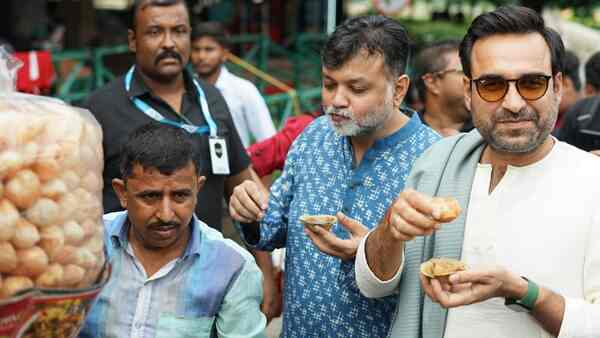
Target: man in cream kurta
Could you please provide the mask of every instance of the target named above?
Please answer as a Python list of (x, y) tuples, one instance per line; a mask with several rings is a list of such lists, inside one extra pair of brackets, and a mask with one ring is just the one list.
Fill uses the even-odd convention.
[[(600, 209), (597, 202), (600, 195), (600, 159), (556, 140), (549, 135), (556, 117), (562, 90), (561, 71), (564, 48), (557, 34), (546, 29), (539, 14), (521, 7), (508, 6), (482, 15), (474, 21), (461, 45), (461, 58), (465, 72), (465, 101), (471, 109), (477, 130), (437, 142), (415, 163), (407, 183), (409, 189), (400, 194), (384, 221), (363, 239), (356, 258), (356, 279), (362, 293), (371, 297), (380, 297), (397, 292), (399, 299), (396, 315), (389, 337), (457, 338), (482, 337), (491, 338), (600, 337)], [(432, 257), (444, 257), (460, 259), (467, 264), (469, 270), (451, 275), (448, 281), (427, 278), (419, 273), (419, 264)], [(462, 215), (447, 224), (440, 224), (438, 212), (429, 198), (434, 195), (456, 197), (463, 209)]]
[[(600, 310), (598, 305), (590, 305), (600, 299), (600, 209), (597, 205), (600, 194), (600, 184), (589, 184), (600, 181), (600, 160), (565, 143), (556, 141), (550, 153), (541, 160), (528, 166), (518, 167), (509, 166), (504, 177), (492, 193), (488, 194), (492, 166), (479, 163), (475, 169), (464, 230), (461, 259), (471, 269), (482, 269), (494, 265), (503, 266), (518, 275), (522, 275), (565, 296), (566, 305), (560, 337), (596, 337), (600, 331)], [(504, 298), (492, 298), (480, 303), (449, 309), (444, 338), (482, 337), (491, 338), (551, 337), (527, 312), (515, 312), (504, 306)], [(364, 295), (371, 297), (394, 293), (403, 275), (399, 274), (387, 282), (380, 281), (369, 269), (366, 260), (363, 239), (356, 262), (356, 274), (358, 285)], [(575, 331), (584, 333), (589, 324), (589, 335), (574, 335)]]

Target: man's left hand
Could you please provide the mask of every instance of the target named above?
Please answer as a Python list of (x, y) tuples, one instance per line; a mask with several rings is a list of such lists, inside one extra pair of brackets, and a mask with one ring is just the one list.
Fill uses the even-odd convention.
[(352, 259), (355, 255), (361, 240), (368, 233), (369, 229), (357, 221), (348, 217), (339, 211), (336, 215), (340, 224), (350, 232), (350, 239), (340, 239), (331, 232), (323, 228), (319, 227), (310, 228), (305, 225), (305, 232), (317, 248), (323, 252), (332, 256), (338, 257), (344, 260)]
[(590, 151), (591, 153), (595, 155), (600, 156), (600, 150), (594, 150)]
[(274, 318), (281, 316), (282, 312), (283, 305), (283, 301), (280, 286), (276, 277), (273, 273), (272, 275), (266, 276), (263, 277), (263, 302), (261, 305), (261, 310), (266, 318), (268, 323)]
[(485, 271), (477, 271), (473, 270), (457, 272), (449, 276), (447, 281), (442, 278), (430, 278), (421, 274), (421, 284), (425, 292), (434, 302), (438, 303), (445, 308), (450, 308), (477, 303), (487, 300), (494, 297), (507, 297), (521, 299), (527, 291), (527, 282), (519, 276), (500, 267), (496, 267)]

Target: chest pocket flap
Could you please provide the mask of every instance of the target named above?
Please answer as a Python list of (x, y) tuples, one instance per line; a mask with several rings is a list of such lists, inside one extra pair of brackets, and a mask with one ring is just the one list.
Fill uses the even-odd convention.
[(167, 313), (160, 314), (156, 331), (156, 338), (207, 338), (212, 337), (214, 323), (215, 317), (195, 317), (197, 318), (179, 316)]

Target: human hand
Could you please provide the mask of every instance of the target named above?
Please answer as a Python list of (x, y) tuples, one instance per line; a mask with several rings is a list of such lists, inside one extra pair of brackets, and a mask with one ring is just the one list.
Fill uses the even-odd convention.
[(356, 254), (361, 240), (368, 233), (369, 229), (356, 220), (352, 219), (340, 212), (337, 213), (338, 222), (350, 232), (350, 239), (341, 239), (331, 232), (321, 227), (317, 226), (313, 227), (305, 226), (305, 232), (317, 248), (321, 251), (329, 255), (341, 258), (341, 259), (346, 260), (353, 258)]
[(256, 183), (250, 180), (246, 180), (234, 188), (230, 199), (229, 208), (230, 214), (233, 219), (242, 223), (251, 223), (259, 221), (264, 217), (264, 213), (268, 205), (268, 197), (260, 188)]
[(591, 153), (595, 155), (600, 156), (600, 149), (596, 150), (589, 151), (591, 152)]
[(523, 297), (527, 291), (528, 283), (523, 278), (500, 267), (496, 267), (489, 269), (480, 271), (470, 270), (458, 272), (451, 275), (447, 278), (430, 278), (420, 273), (421, 284), (422, 288), (431, 300), (439, 304), (445, 308), (451, 308), (481, 302), (494, 297), (507, 297), (519, 299)]
[(266, 318), (268, 323), (274, 318), (281, 316), (282, 312), (283, 304), (282, 294), (281, 290), (277, 276), (277, 272), (276, 272), (268, 276), (263, 274), (263, 301), (261, 305), (261, 310)]
[(388, 211), (382, 224), (383, 230), (387, 236), (397, 240), (406, 241), (412, 240), (417, 236), (431, 235), (434, 231), (439, 229), (442, 222), (448, 222), (454, 219), (444, 219), (443, 199), (430, 197), (411, 189), (407, 189), (400, 194)]

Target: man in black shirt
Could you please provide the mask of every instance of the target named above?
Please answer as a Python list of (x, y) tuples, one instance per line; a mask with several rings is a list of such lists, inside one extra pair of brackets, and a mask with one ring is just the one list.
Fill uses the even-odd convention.
[(600, 93), (600, 51), (591, 56), (585, 65), (585, 76), (586, 80), (585, 91), (586, 98), (579, 101), (568, 110), (565, 114), (562, 125), (555, 135), (560, 140), (566, 142), (583, 150), (588, 151), (600, 156), (600, 96), (597, 94)]
[(559, 106), (558, 117), (555, 125), (555, 129), (559, 128), (563, 125), (566, 114), (569, 109), (574, 106), (574, 104), (582, 98), (582, 85), (579, 73), (580, 65), (579, 59), (575, 53), (569, 50), (565, 50), (565, 54), (562, 80), (563, 84), (563, 92)]
[(592, 96), (579, 101), (568, 111), (563, 125), (558, 131), (556, 135), (559, 140), (566, 142), (583, 150), (588, 151), (600, 156), (600, 96)]
[[(103, 196), (105, 212), (122, 210), (111, 184), (112, 179), (119, 177), (119, 160), (121, 147), (129, 134), (138, 127), (152, 121), (157, 121), (181, 127), (193, 133), (199, 144), (203, 158), (199, 164), (203, 175), (207, 178), (204, 188), (199, 192), (196, 214), (200, 220), (219, 230), (222, 226), (223, 198), (229, 199), (235, 186), (246, 180), (261, 181), (250, 166), (249, 159), (236, 131), (225, 101), (217, 89), (198, 80), (185, 68), (188, 63), (191, 49), (189, 12), (184, 0), (141, 0), (134, 3), (132, 14), (132, 26), (128, 32), (129, 49), (135, 54), (135, 64), (125, 76), (121, 76), (92, 94), (85, 105), (93, 114), (101, 125), (104, 133), (103, 146), (105, 159)], [(263, 308), (268, 318), (272, 316), (270, 304), (275, 298), (270, 254), (256, 251), (255, 256), (265, 278), (265, 301)], [(263, 191), (267, 193), (262, 184), (257, 184)]]

